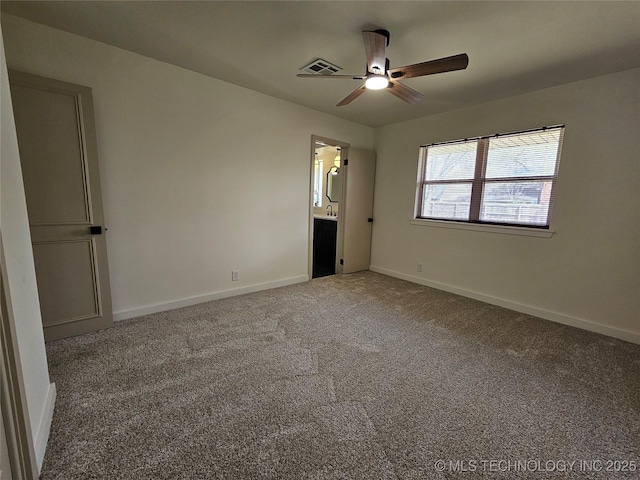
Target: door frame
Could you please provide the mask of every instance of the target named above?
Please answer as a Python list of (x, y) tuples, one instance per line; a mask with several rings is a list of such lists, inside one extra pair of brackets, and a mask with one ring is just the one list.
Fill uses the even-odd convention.
[[(313, 134), (311, 136), (309, 189), (309, 205), (308, 248), (308, 279), (312, 280), (313, 264), (313, 252), (314, 208), (313, 200), (314, 180), (314, 169), (316, 142), (322, 142), (331, 146), (338, 147), (341, 149), (340, 160), (340, 168), (343, 169), (343, 161), (347, 157), (350, 144), (337, 140)], [(343, 227), (342, 216), (338, 213), (337, 228), (336, 263), (336, 273), (342, 273), (342, 267), (338, 260), (342, 258), (343, 246)], [(346, 181), (342, 181), (340, 186), (341, 190), (340, 198), (344, 199), (346, 185)]]
[(9, 456), (9, 470), (14, 480), (35, 480), (39, 476), (27, 406), (23, 375), (19, 354), (11, 303), (1, 232), (0, 235), (0, 263), (1, 267), (0, 285), (0, 405)]

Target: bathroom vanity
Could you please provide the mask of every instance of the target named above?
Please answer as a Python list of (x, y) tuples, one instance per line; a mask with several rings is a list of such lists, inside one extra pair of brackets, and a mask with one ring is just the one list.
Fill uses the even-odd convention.
[(336, 273), (337, 217), (326, 215), (314, 215), (313, 255), (313, 266), (312, 277), (314, 278), (332, 275)]

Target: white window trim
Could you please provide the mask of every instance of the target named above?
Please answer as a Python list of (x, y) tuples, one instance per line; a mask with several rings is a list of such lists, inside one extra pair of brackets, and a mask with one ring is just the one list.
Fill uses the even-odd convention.
[(546, 238), (552, 237), (556, 232), (550, 229), (524, 227), (520, 226), (510, 226), (462, 222), (458, 222), (447, 220), (425, 219), (412, 219), (408, 222), (412, 225), (427, 227), (447, 228), (450, 229), (477, 231), (488, 233), (501, 234)]

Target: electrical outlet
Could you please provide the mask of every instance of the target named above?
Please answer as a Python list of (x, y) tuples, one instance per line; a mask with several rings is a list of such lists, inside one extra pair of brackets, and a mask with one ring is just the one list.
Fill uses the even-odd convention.
[(423, 267), (422, 263), (418, 263), (417, 266), (417, 272), (421, 272), (423, 271)]
[(232, 273), (232, 281), (238, 281), (239, 279), (239, 270), (233, 270)]

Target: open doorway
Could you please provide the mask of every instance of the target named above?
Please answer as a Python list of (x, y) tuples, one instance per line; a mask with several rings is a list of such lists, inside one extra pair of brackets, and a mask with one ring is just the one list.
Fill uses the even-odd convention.
[(340, 214), (340, 206), (343, 193), (344, 179), (342, 163), (349, 145), (342, 142), (312, 135), (311, 164), (310, 247), (309, 270), (311, 278), (316, 278), (336, 274), (339, 268), (339, 243), (341, 229)]
[(351, 147), (346, 143), (313, 135), (312, 139), (310, 160), (309, 247), (308, 273), (310, 278), (361, 271), (369, 268), (370, 261), (375, 175), (375, 152)]

